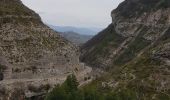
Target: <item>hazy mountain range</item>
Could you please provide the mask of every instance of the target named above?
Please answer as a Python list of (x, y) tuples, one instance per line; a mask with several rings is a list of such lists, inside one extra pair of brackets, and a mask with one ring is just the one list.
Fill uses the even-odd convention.
[(77, 33), (71, 31), (69, 32), (60, 32), (61, 37), (62, 36), (73, 43), (77, 45), (81, 45), (85, 43), (93, 37), (93, 35), (85, 35)]
[(98, 33), (103, 29), (101, 28), (93, 28), (95, 27), (87, 28), (80, 27), (68, 26), (60, 26), (48, 25), (49, 27), (59, 32), (72, 32), (79, 33), (85, 35), (94, 35)]
[(84, 28), (69, 26), (58, 26), (48, 25), (49, 27), (60, 33), (61, 37), (62, 36), (73, 43), (77, 45), (81, 45), (88, 41), (89, 40), (96, 34), (103, 29), (99, 28)]

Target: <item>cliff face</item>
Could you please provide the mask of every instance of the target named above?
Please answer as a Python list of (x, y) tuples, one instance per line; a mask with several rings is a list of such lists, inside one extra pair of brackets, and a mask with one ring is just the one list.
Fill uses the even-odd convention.
[[(95, 66), (100, 67), (104, 67), (104, 68), (109, 65), (116, 64), (122, 64), (126, 63), (131, 60), (143, 49), (152, 44), (157, 40), (164, 35), (169, 28), (170, 22), (169, 5), (169, 1), (167, 0), (126, 0), (118, 6), (118, 8), (112, 11), (111, 15), (113, 20), (111, 25), (96, 36), (88, 42), (82, 47), (84, 51), (83, 53), (85, 53), (83, 57), (82, 56), (83, 61), (86, 61), (90, 63), (92, 62), (87, 59), (95, 60), (95, 61), (91, 63), (97, 62), (101, 63)], [(92, 56), (95, 55), (97, 56)]]
[[(0, 78), (2, 78), (0, 82), (1, 87), (7, 88), (6, 92), (11, 89), (19, 87), (22, 85), (22, 89), (28, 92), (24, 92), (28, 97), (33, 95), (33, 91), (29, 90), (29, 86), (36, 87), (44, 86), (46, 85), (53, 86), (54, 84), (61, 83), (65, 80), (66, 76), (72, 73), (74, 73), (77, 75), (78, 79), (82, 81), (83, 77), (91, 70), (79, 62), (79, 53), (77, 48), (72, 44), (63, 38), (54, 31), (42, 23), (40, 17), (35, 12), (24, 6), (20, 0), (1, 0), (0, 3)], [(0, 94), (0, 98), (6, 95)], [(46, 92), (44, 90), (38, 92)]]
[(169, 76), (170, 72), (169, 68), (170, 64), (170, 58), (169, 54), (170, 48), (169, 42), (170, 38), (170, 0), (126, 0), (120, 4), (116, 9), (112, 11), (111, 15), (113, 20), (111, 24), (104, 30), (97, 35), (92, 39), (85, 44), (82, 48), (83, 53), (81, 59), (88, 64), (96, 68), (109, 69), (114, 77), (113, 79), (115, 83), (112, 84), (116, 86), (114, 88), (121, 86), (121, 87), (130, 88), (134, 87), (138, 90), (139, 87), (143, 89), (140, 92), (145, 95), (148, 95), (145, 93), (151, 93), (148, 98), (157, 97), (158, 93), (160, 95), (162, 90), (165, 94), (169, 94), (170, 86), (170, 80)]

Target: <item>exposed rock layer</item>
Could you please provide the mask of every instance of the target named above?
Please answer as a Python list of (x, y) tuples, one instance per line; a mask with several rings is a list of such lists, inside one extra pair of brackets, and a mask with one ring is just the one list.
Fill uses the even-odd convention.
[[(3, 80), (0, 83), (0, 87), (4, 87), (0, 93), (0, 100), (6, 100), (5, 96), (10, 98), (8, 93), (11, 93), (16, 90), (15, 88), (22, 86), (23, 93), (28, 97), (30, 97), (34, 95), (43, 93), (49, 91), (42, 88), (45, 86), (53, 86), (56, 84), (61, 83), (65, 80), (66, 76), (72, 73), (75, 73), (80, 81), (84, 80), (85, 75), (91, 71), (91, 69), (87, 67), (83, 64), (79, 62), (79, 53), (77, 48), (72, 44), (68, 41), (63, 38), (54, 31), (50, 29), (50, 28), (43, 24), (39, 16), (35, 12), (24, 6), (20, 0), (1, 0), (0, 3), (0, 72), (3, 76)], [(31, 91), (28, 87), (36, 88), (40, 87), (43, 89), (38, 91)]]
[(169, 53), (170, 41), (169, 43), (170, 37), (170, 0), (126, 0), (119, 5), (116, 9), (112, 11), (111, 15), (113, 20), (111, 24), (104, 30), (97, 35), (92, 39), (85, 44), (82, 48), (83, 53), (81, 59), (89, 65), (97, 68), (108, 69), (110, 70), (113, 76), (113, 79), (117, 87), (128, 88), (130, 87), (137, 90), (138, 92), (138, 88), (142, 88), (141, 95), (139, 94), (143, 99), (149, 98), (151, 99), (156, 98), (160, 95), (163, 95), (161, 91), (164, 91), (166, 97), (168, 97), (170, 88), (170, 62)]

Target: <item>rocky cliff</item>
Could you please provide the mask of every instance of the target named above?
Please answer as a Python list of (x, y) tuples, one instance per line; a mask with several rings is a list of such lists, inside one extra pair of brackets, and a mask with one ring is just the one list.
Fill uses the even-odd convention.
[(20, 0), (1, 0), (0, 3), (0, 81), (0, 100), (13, 100), (8, 98), (13, 95), (17, 96), (16, 91), (22, 90), (22, 92), (17, 92), (19, 95), (23, 94), (24, 97), (31, 97), (35, 95), (47, 92), (50, 87), (52, 87), (56, 84), (61, 83), (65, 80), (66, 76), (72, 73), (76, 74), (78, 79), (82, 81), (86, 74), (92, 70), (79, 62), (79, 53), (77, 48), (72, 44), (63, 38), (50, 28), (43, 24), (39, 16), (35, 12), (24, 6)]
[(104, 69), (112, 74), (112, 87), (113, 85), (115, 90), (117, 87), (120, 91), (123, 88), (128, 88), (133, 89), (140, 98), (149, 100), (153, 99), (157, 99), (161, 96), (168, 100), (170, 92), (170, 55), (169, 57), (170, 51), (170, 41), (169, 43), (170, 37), (170, 0), (126, 0), (120, 4), (116, 9), (112, 11), (111, 15), (113, 20), (111, 24), (104, 30), (97, 35), (92, 39), (85, 44), (82, 48), (83, 53), (81, 59), (92, 67)]

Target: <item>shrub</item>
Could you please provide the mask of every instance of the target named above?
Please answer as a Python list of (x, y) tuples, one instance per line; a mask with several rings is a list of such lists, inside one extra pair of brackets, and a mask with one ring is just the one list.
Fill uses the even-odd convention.
[(50, 85), (48, 84), (42, 85), (44, 84), (41, 85), (38, 87), (32, 85), (28, 85), (28, 90), (32, 92), (37, 92), (44, 91), (48, 91), (50, 89)]
[(6, 89), (4, 87), (0, 87), (0, 95), (5, 95), (6, 93)]
[(2, 72), (0, 72), (0, 81), (3, 80), (4, 76)]
[(2, 65), (0, 65), (0, 81), (4, 79), (3, 70), (5, 70), (6, 67)]
[(43, 90), (47, 91), (52, 87), (48, 84), (44, 84), (46, 85), (41, 85), (39, 88)]
[(28, 85), (28, 90), (32, 92), (39, 92), (40, 91), (38, 87), (32, 85)]

